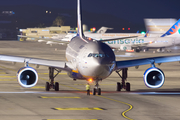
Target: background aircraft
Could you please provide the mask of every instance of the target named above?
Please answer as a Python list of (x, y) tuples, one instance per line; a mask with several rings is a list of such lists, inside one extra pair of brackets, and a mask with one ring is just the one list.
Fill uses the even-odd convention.
[(177, 19), (171, 18), (145, 18), (144, 21), (146, 29), (147, 32), (148, 30), (150, 35), (149, 36), (153, 35), (152, 37), (156, 37), (154, 35), (158, 36), (160, 37), (162, 35), (177, 22)]
[[(54, 70), (58, 70), (58, 74), (62, 70), (67, 71), (69, 76), (75, 79), (87, 80), (89, 79), (93, 80), (96, 84), (93, 90), (93, 95), (95, 95), (97, 91), (99, 96), (101, 94), (101, 90), (99, 86), (98, 82), (108, 77), (115, 70), (119, 75), (119, 70), (126, 70), (126, 68), (140, 65), (151, 64), (151, 67), (146, 70), (144, 74), (144, 81), (146, 85), (151, 88), (158, 88), (162, 86), (164, 82), (165, 78), (164, 73), (160, 69), (155, 67), (155, 63), (170, 62), (176, 61), (180, 61), (180, 56), (172, 56), (156, 57), (139, 59), (120, 61), (116, 61), (114, 53), (110, 47), (106, 44), (102, 42), (108, 41), (106, 40), (98, 41), (91, 38), (85, 37), (82, 30), (81, 19), (80, 0), (77, 0), (78, 4), (77, 3), (78, 8), (77, 12), (78, 26), (78, 32), (76, 36), (69, 42), (65, 41), (63, 42), (69, 43), (66, 50), (66, 55), (67, 61), (57, 61), (41, 59), (21, 57), (15, 56), (0, 55), (0, 60), (8, 61), (25, 63), (25, 67), (22, 68), (18, 71), (17, 76), (19, 84), (24, 87), (31, 87), (35, 86), (38, 81), (38, 75), (34, 68), (29, 67), (29, 64), (32, 64), (48, 66), (49, 68), (50, 83), (46, 81), (46, 88), (47, 92), (50, 88), (55, 88), (56, 91), (59, 90), (59, 86), (58, 82), (54, 83)], [(122, 79), (122, 83), (117, 82), (117, 90), (121, 90), (123, 87), (126, 91), (130, 91), (130, 83), (125, 83), (125, 79)]]
[[(146, 31), (148, 31), (148, 33), (147, 37), (159, 37), (165, 33), (172, 25), (178, 21), (175, 19), (169, 18), (163, 19), (165, 18), (157, 18), (159, 19), (151, 18), (146, 18), (145, 20), (144, 18), (145, 28), (146, 26)], [(97, 33), (91, 33), (89, 32), (83, 33), (87, 36), (93, 38), (97, 40), (112, 39), (121, 37), (136, 36), (140, 37), (144, 37), (144, 35), (139, 33), (140, 32), (134, 33), (107, 33), (103, 32), (105, 33), (100, 33), (98, 30)], [(77, 34), (72, 33), (68, 33), (63, 39), (64, 40), (69, 41)]]
[(180, 36), (179, 32), (180, 18), (166, 33), (162, 34), (158, 34), (158, 36), (156, 37), (139, 37), (135, 38), (121, 39), (113, 41), (110, 41), (106, 42), (111, 48), (123, 50), (135, 50), (136, 52), (140, 52), (141, 50), (156, 49), (161, 50), (159, 51), (164, 51), (164, 49), (180, 44)]

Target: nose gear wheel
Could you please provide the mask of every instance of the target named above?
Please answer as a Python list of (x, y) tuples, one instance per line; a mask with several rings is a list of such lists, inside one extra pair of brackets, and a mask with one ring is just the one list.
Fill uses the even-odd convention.
[(93, 95), (96, 95), (96, 93), (99, 95), (101, 95), (101, 88), (99, 88), (99, 83), (98, 82), (102, 80), (95, 80), (96, 84), (95, 83), (95, 88), (93, 88)]

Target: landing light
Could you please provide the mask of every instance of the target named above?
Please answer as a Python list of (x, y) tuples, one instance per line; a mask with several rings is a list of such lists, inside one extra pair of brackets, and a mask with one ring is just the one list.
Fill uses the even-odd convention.
[(88, 40), (92, 40), (93, 39), (89, 37)]
[(91, 82), (90, 83), (94, 80), (91, 78), (87, 80), (89, 81), (87, 82)]

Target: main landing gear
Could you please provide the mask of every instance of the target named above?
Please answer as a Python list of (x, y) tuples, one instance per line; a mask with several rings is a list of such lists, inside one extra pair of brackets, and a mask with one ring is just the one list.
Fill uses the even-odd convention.
[[(49, 67), (49, 76), (50, 82), (46, 82), (45, 88), (47, 92), (48, 91), (51, 89), (55, 89), (55, 91), (59, 91), (59, 83), (57, 82), (56, 81), (54, 85), (54, 79), (61, 71), (58, 70), (52, 67)], [(54, 70), (58, 71), (57, 72), (56, 76), (55, 74), (54, 76)]]
[[(121, 69), (115, 72), (120, 76), (121, 80), (122, 79), (121, 83), (119, 82), (117, 82), (117, 91), (121, 91), (122, 88), (123, 90), (123, 87), (126, 91), (130, 91), (130, 83), (129, 82), (125, 82), (127, 77), (127, 72), (128, 68), (123, 68), (125, 69)], [(120, 71), (122, 71), (122, 76), (120, 75)]]
[(96, 95), (96, 93), (99, 95), (101, 95), (101, 88), (99, 88), (99, 86), (98, 82), (102, 80), (96, 80), (95, 83), (96, 81), (95, 88), (93, 88), (93, 95)]

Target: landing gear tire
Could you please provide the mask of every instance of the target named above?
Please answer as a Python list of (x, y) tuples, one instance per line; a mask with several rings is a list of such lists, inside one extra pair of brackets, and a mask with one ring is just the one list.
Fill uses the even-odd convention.
[(117, 91), (121, 91), (121, 83), (119, 82), (117, 82)]
[(98, 95), (101, 95), (101, 88), (98, 88)]
[(93, 95), (96, 95), (96, 88), (94, 88), (93, 91)]
[(127, 82), (126, 85), (126, 91), (130, 91), (130, 83)]
[(138, 52), (140, 52), (140, 48), (136, 48), (135, 51), (136, 52), (140, 53)]
[(45, 85), (46, 91), (49, 91), (50, 87), (50, 86), (49, 82), (46, 82), (46, 87)]
[(59, 83), (57, 82), (55, 82), (55, 91), (59, 91)]

